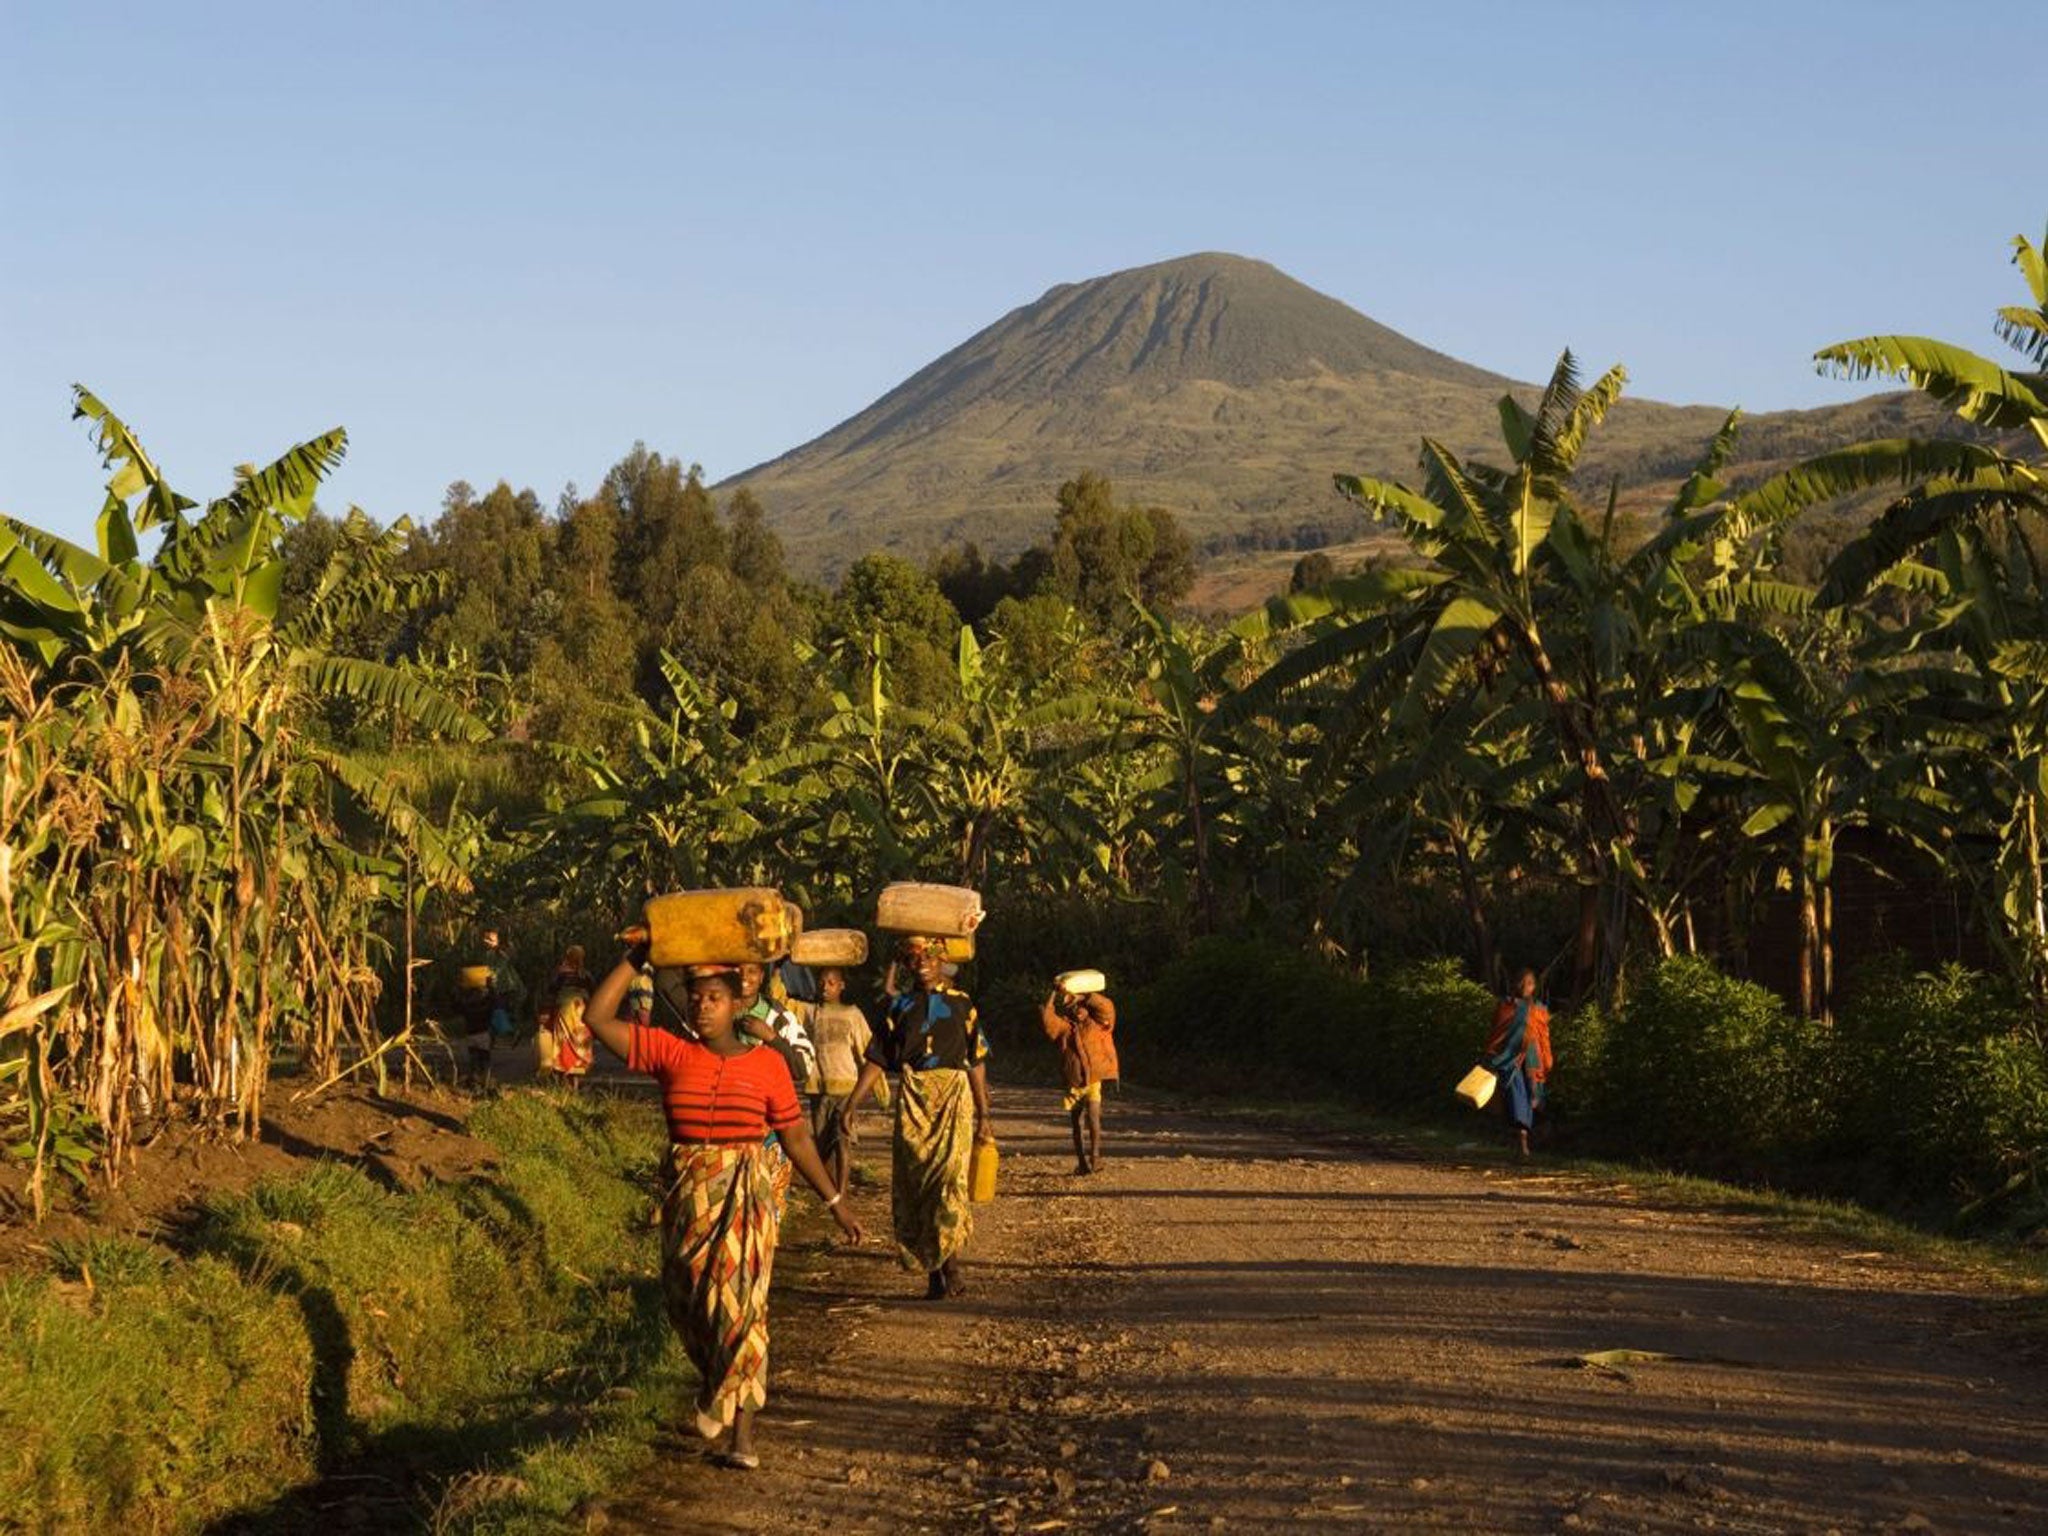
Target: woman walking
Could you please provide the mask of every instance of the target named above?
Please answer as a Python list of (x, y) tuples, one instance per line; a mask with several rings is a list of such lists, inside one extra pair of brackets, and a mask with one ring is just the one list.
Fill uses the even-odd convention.
[(545, 1063), (546, 1069), (558, 1072), (569, 1086), (576, 1089), (594, 1062), (594, 1041), (585, 1019), (588, 1001), (595, 984), (584, 967), (584, 951), (582, 945), (570, 945), (549, 980), (549, 1007), (542, 1020), (543, 1038), (553, 1046), (553, 1059)]
[(774, 1158), (764, 1142), (771, 1130), (780, 1137), (787, 1157), (825, 1204), (851, 1244), (863, 1241), (864, 1231), (821, 1164), (783, 1057), (739, 1032), (741, 986), (737, 965), (718, 963), (655, 973), (661, 1002), (685, 1014), (695, 1039), (619, 1019), (620, 1005), (646, 954), (636, 945), (599, 985), (585, 1013), (588, 1028), (632, 1068), (660, 1082), (670, 1141), (662, 1176), (662, 1279), (666, 1310), (701, 1381), (694, 1423), (706, 1440), (726, 1436), (717, 1456), (722, 1465), (748, 1470), (758, 1466), (752, 1419), (766, 1399), (769, 1291), (779, 1223)]
[(1547, 1075), (1553, 1063), (1548, 1031), (1549, 1011), (1536, 1000), (1537, 978), (1533, 969), (1520, 972), (1515, 994), (1500, 1001), (1486, 1047), (1485, 1065), (1495, 1072), (1513, 1131), (1519, 1157), (1530, 1156), (1530, 1135), (1535, 1115), (1545, 1101)]
[(888, 1071), (897, 1074), (892, 1166), (892, 1225), (902, 1263), (926, 1273), (928, 1300), (965, 1293), (959, 1254), (970, 1234), (969, 1171), (973, 1144), (993, 1140), (985, 1065), (988, 1049), (971, 999), (943, 980), (941, 947), (938, 940), (914, 936), (903, 939), (897, 957), (913, 979), (907, 991), (892, 993), (842, 1117), (847, 1136), (862, 1104)]

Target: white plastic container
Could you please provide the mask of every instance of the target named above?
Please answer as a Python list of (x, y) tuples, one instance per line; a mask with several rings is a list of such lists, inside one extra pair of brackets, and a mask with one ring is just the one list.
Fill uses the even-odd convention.
[(1055, 979), (1056, 986), (1068, 995), (1079, 996), (1103, 992), (1106, 988), (1106, 978), (1099, 969), (1079, 969), (1061, 973)]
[(985, 916), (978, 892), (969, 888), (916, 882), (898, 882), (885, 887), (878, 897), (876, 927), (893, 932), (946, 937), (966, 937), (972, 934)]
[(792, 944), (790, 958), (796, 963), (813, 967), (859, 966), (867, 961), (869, 949), (866, 932), (858, 929), (821, 929), (802, 933)]

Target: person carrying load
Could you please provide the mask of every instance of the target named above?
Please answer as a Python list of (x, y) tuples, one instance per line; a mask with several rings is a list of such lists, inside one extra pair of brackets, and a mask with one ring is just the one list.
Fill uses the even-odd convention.
[(629, 949), (591, 997), (584, 1022), (605, 1046), (660, 1084), (670, 1143), (661, 1174), (662, 1284), (665, 1309), (700, 1380), (694, 1426), (707, 1440), (724, 1437), (717, 1458), (728, 1468), (755, 1469), (754, 1416), (766, 1401), (769, 1293), (780, 1219), (774, 1165), (766, 1137), (776, 1134), (788, 1161), (818, 1195), (852, 1245), (863, 1241), (865, 1231), (820, 1161), (783, 1056), (742, 1032), (740, 961), (705, 961), (657, 966), (655, 976), (660, 1005), (685, 1011), (693, 1035), (687, 1037), (619, 1018), (620, 1005), (649, 955), (644, 930), (628, 930)]
[(1546, 1094), (1546, 1081), (1553, 1062), (1549, 1036), (1549, 1010), (1536, 1000), (1537, 979), (1534, 970), (1524, 969), (1519, 975), (1515, 994), (1499, 1001), (1482, 1063), (1495, 1073), (1520, 1158), (1530, 1156), (1530, 1134), (1536, 1113), (1542, 1108)]
[(942, 979), (942, 944), (931, 936), (903, 935), (896, 952), (905, 990), (891, 995), (842, 1115), (842, 1134), (850, 1138), (861, 1105), (888, 1072), (896, 1075), (892, 1168), (892, 1225), (902, 1264), (926, 1272), (928, 1300), (964, 1294), (965, 1282), (959, 1256), (971, 1232), (969, 1170), (975, 1145), (994, 1142), (985, 1064), (989, 1050), (971, 999)]
[(484, 953), (480, 962), (462, 969), (460, 1003), (466, 1029), (470, 1084), (479, 1090), (491, 1087), (493, 1049), (510, 1043), (516, 1035), (515, 1013), (526, 991), (501, 943), (499, 932), (494, 928), (484, 930), (480, 938)]
[(1069, 971), (1058, 977), (1053, 991), (1041, 1008), (1041, 1025), (1048, 1038), (1059, 1049), (1065, 1092), (1063, 1104), (1069, 1116), (1077, 1160), (1074, 1174), (1087, 1175), (1099, 1170), (1102, 1159), (1101, 1101), (1104, 1082), (1116, 1082), (1120, 1071), (1114, 1039), (1115, 1007), (1103, 989), (1105, 980), (1098, 971)]

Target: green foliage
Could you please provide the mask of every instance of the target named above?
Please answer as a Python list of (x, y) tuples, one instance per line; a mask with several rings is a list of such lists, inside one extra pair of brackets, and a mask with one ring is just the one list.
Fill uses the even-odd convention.
[(939, 709), (956, 695), (951, 657), (962, 620), (931, 575), (908, 561), (883, 553), (863, 555), (848, 568), (837, 590), (826, 629), (827, 639), (860, 656), (886, 655), (898, 696), (911, 708)]
[(1824, 1136), (1821, 1034), (1795, 1016), (1780, 998), (1762, 987), (1726, 976), (1703, 958), (1682, 956), (1662, 961), (1640, 979), (1605, 1031), (1605, 1051), (1599, 1065), (1605, 1116), (1601, 1135), (1636, 1155), (1679, 1162), (1688, 1167), (1759, 1175), (1785, 1167)]
[(1954, 964), (1929, 973), (1895, 962), (1869, 968), (1845, 1005), (1832, 1042), (1832, 1083), (1839, 1102), (1838, 1131), (1843, 1147), (1878, 1164), (1887, 1180), (1907, 1194), (1984, 1193), (2001, 1181), (2048, 1158), (2048, 1055), (2010, 984)]
[(1286, 945), (1267, 939), (1212, 937), (1196, 940), (1176, 964), (1124, 1000), (1119, 1013), (1120, 1054), (1172, 1066), (1153, 1076), (1181, 1087), (1248, 1094), (1260, 1091), (1344, 1091), (1367, 1081), (1375, 1065), (1367, 1026), (1372, 1002), (1367, 987)]
[(1172, 1064), (1151, 1080), (1237, 1095), (1280, 1092), (1328, 1097), (1340, 1093), (1383, 1111), (1405, 1114), (1446, 1110), (1452, 1087), (1482, 1052), (1493, 1005), (1490, 993), (1463, 976), (1454, 962), (1433, 962), (1397, 969), (1384, 978), (1362, 981), (1273, 941), (1206, 937), (1129, 1000), (1118, 1021), (1132, 1059)]
[(1456, 960), (1435, 960), (1397, 967), (1371, 981), (1374, 1027), (1371, 1041), (1374, 1064), (1368, 1101), (1400, 1112), (1443, 1109), (1451, 1087), (1467, 1072), (1482, 1050), (1495, 1006), (1494, 994), (1468, 977)]
[[(202, 508), (171, 490), (131, 430), (82, 388), (76, 398), (111, 472), (95, 555), (13, 522), (0, 529), (0, 553), (14, 578), (0, 594), (0, 734), (7, 755), (0, 791), (0, 938), (13, 973), (0, 1022), (0, 1129), (23, 1123), (38, 1210), (49, 1170), (81, 1162), (75, 1117), (88, 1117), (109, 1165), (119, 1166), (140, 1115), (173, 1101), (179, 1088), (201, 1112), (254, 1129), (274, 1042), (303, 1044), (324, 1072), (345, 1043), (375, 1035), (374, 925), (406, 887), (467, 886), (459, 848), (398, 794), (323, 739), (337, 704), (384, 727), (477, 742), (486, 727), (414, 669), (336, 653), (334, 639), (430, 597), (433, 585), (395, 572), (403, 532), (380, 534), (354, 517), (303, 551), (294, 581), (286, 535), (309, 516), (315, 487), (346, 446), (339, 430), (298, 445), (268, 467), (238, 469), (233, 490)], [(135, 535), (161, 532), (147, 561)], [(293, 984), (307, 974), (333, 978), (318, 990)]]
[(1051, 560), (1052, 580), (1057, 590), (1090, 618), (1105, 625), (1118, 623), (1133, 600), (1148, 608), (1170, 609), (1184, 597), (1193, 579), (1192, 546), (1170, 511), (1160, 507), (1117, 506), (1110, 482), (1091, 472), (1086, 472), (1059, 487)]
[[(630, 1458), (620, 1418), (666, 1412), (684, 1370), (660, 1315), (646, 1181), (656, 1128), (644, 1107), (515, 1093), (478, 1112), (473, 1128), (500, 1147), (500, 1165), (490, 1177), (410, 1195), (391, 1194), (341, 1163), (208, 1203), (182, 1254), (121, 1238), (56, 1246), (50, 1275), (0, 1278), (0, 1421), (10, 1425), (10, 1455), (0, 1459), (0, 1508), (36, 1511), (42, 1531), (195, 1530), (234, 1514), (262, 1529), (304, 1529), (314, 1512), (293, 1502), (292, 1488), (364, 1458), (383, 1477), (437, 1481), (481, 1464), (503, 1465), (540, 1437), (535, 1425), (573, 1420), (594, 1436), (598, 1462), (577, 1473), (552, 1465), (526, 1507), (557, 1518)], [(630, 1382), (649, 1402), (625, 1409), (600, 1401), (608, 1388)]]

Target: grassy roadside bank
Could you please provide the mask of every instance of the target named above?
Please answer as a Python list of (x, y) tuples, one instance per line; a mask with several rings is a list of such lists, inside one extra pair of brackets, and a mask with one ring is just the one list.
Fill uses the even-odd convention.
[(206, 1200), (160, 1242), (100, 1236), (51, 1244), (46, 1267), (0, 1274), (0, 1528), (36, 1531), (297, 1531), (312, 1528), (494, 1532), (559, 1530), (562, 1517), (644, 1460), (658, 1426), (671, 1419), (689, 1372), (662, 1319), (650, 1194), (662, 1136), (649, 1102), (516, 1091), (474, 1110), (466, 1129), (495, 1152), (490, 1167), (462, 1181), (394, 1191), (343, 1161)]

